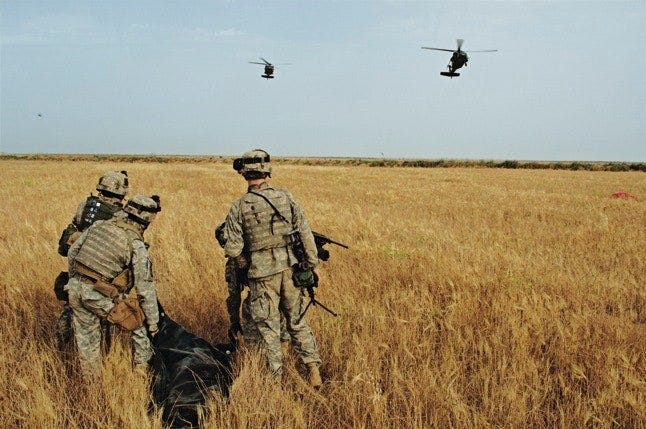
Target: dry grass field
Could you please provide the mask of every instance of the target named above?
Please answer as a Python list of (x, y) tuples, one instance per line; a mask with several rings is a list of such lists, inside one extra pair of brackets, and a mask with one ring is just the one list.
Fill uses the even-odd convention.
[[(321, 265), (318, 298), (341, 315), (337, 319), (315, 307), (307, 312), (321, 351), (325, 384), (320, 393), (311, 392), (298, 377), (301, 368), (291, 358), (282, 388), (268, 388), (258, 354), (240, 355), (229, 402), (215, 394), (208, 402), (203, 426), (213, 428), (556, 428), (646, 427), (646, 175), (642, 172), (610, 172), (460, 168), (430, 169), (287, 165), (276, 165), (272, 184), (290, 189), (309, 217), (313, 229), (350, 246), (349, 251), (330, 245), (331, 259)], [(53, 279), (67, 264), (56, 252), (59, 235), (104, 170), (128, 169), (132, 193), (160, 194), (163, 210), (147, 233), (159, 297), (170, 315), (189, 330), (214, 343), (225, 342), (228, 325), (225, 303), (224, 258), (212, 231), (225, 216), (231, 202), (245, 191), (246, 184), (227, 163), (135, 163), (1, 160), (0, 215), (0, 427), (57, 428), (162, 428), (160, 410), (148, 411), (149, 395), (144, 378), (132, 371), (127, 343), (118, 344), (105, 360), (102, 384), (85, 385), (56, 352), (53, 328), (60, 306), (52, 291)], [(614, 191), (629, 191), (637, 200), (611, 198)]]

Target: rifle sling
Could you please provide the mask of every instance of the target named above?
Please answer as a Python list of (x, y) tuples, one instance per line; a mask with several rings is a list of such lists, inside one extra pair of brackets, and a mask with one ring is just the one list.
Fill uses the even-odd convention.
[(249, 191), (249, 193), (256, 195), (264, 199), (272, 208), (280, 219), (284, 222), (288, 224), (291, 224), (282, 214), (272, 202), (266, 196), (259, 193), (253, 191)]

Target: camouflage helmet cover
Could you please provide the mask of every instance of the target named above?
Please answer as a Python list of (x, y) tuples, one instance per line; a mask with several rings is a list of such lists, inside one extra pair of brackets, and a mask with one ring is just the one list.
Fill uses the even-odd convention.
[(126, 171), (108, 171), (102, 176), (100, 178), (96, 187), (96, 190), (106, 195), (122, 198), (126, 195), (128, 188), (128, 177)]
[(261, 149), (254, 149), (254, 150), (247, 152), (240, 158), (235, 159), (233, 166), (238, 173), (243, 174), (250, 172), (258, 172), (271, 174), (272, 168), (270, 162), (270, 157), (268, 153)]
[(156, 195), (151, 196), (151, 197), (143, 195), (136, 195), (127, 202), (123, 210), (136, 220), (145, 224), (148, 224), (152, 222), (158, 212), (161, 211), (160, 198)]

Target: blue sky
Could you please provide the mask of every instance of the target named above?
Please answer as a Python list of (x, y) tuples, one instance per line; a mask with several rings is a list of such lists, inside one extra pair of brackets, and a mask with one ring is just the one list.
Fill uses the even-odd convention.
[[(89, 153), (237, 155), (257, 146), (281, 156), (349, 156), (403, 158), (646, 161), (646, 1), (569, 2), (249, 1), (48, 1), (4, 1), (0, 3), (0, 151), (7, 153)], [(421, 46), (453, 48), (457, 38), (465, 39), (463, 50), (500, 49), (494, 53), (472, 53), (459, 78), (449, 79), (438, 74), (445, 70), (451, 53), (423, 50)], [(262, 57), (291, 65), (277, 66), (274, 80), (261, 79), (262, 67), (248, 63)]]

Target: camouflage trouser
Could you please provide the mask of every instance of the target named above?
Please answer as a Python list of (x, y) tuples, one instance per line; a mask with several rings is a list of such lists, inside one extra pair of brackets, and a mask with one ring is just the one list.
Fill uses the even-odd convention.
[[(250, 294), (248, 294), (242, 302), (241, 321), (241, 328), (242, 328), (245, 345), (253, 347), (262, 345), (263, 340), (261, 335), (251, 316), (251, 304)], [(285, 317), (281, 313), (280, 318), (280, 342), (286, 342), (291, 340), (291, 336), (287, 330)]]
[[(69, 304), (73, 311), (73, 319), (74, 333), (79, 354), (79, 359), (84, 373), (91, 376), (97, 374), (100, 370), (100, 353), (101, 335), (100, 320), (105, 318), (114, 305), (112, 299), (95, 290), (92, 285), (83, 282), (74, 276), (68, 284)], [(142, 326), (131, 332), (134, 352), (134, 364), (147, 363), (152, 356), (153, 350), (145, 327)]]
[(256, 279), (249, 279), (249, 306), (251, 319), (263, 340), (262, 346), (265, 350), (270, 371), (277, 376), (282, 374), (282, 365), (280, 339), (281, 332), (280, 327), (281, 313), (285, 318), (286, 328), (291, 337), (294, 350), (304, 363), (321, 362), (317, 349), (317, 345), (311, 329), (304, 317), (300, 322), (296, 323), (306, 304), (300, 289), (293, 285), (291, 268), (281, 272), (267, 277)]
[[(74, 340), (73, 317), (73, 311), (69, 303), (65, 303), (57, 320), (55, 326), (55, 332), (58, 350), (65, 353)], [(100, 319), (101, 329), (103, 336), (105, 350), (109, 350), (111, 338), (110, 325), (106, 319)]]
[[(229, 314), (232, 323), (239, 320), (243, 335), (245, 345), (249, 347), (257, 347), (262, 345), (262, 337), (251, 317), (251, 310), (249, 294), (242, 298), (244, 294), (243, 291), (244, 285), (239, 285), (236, 278), (235, 267), (235, 263), (232, 259), (228, 259), (225, 268), (225, 279), (227, 284), (229, 295), (226, 301)], [(280, 323), (281, 341), (290, 341), (291, 338), (287, 330), (284, 316), (281, 313)]]

